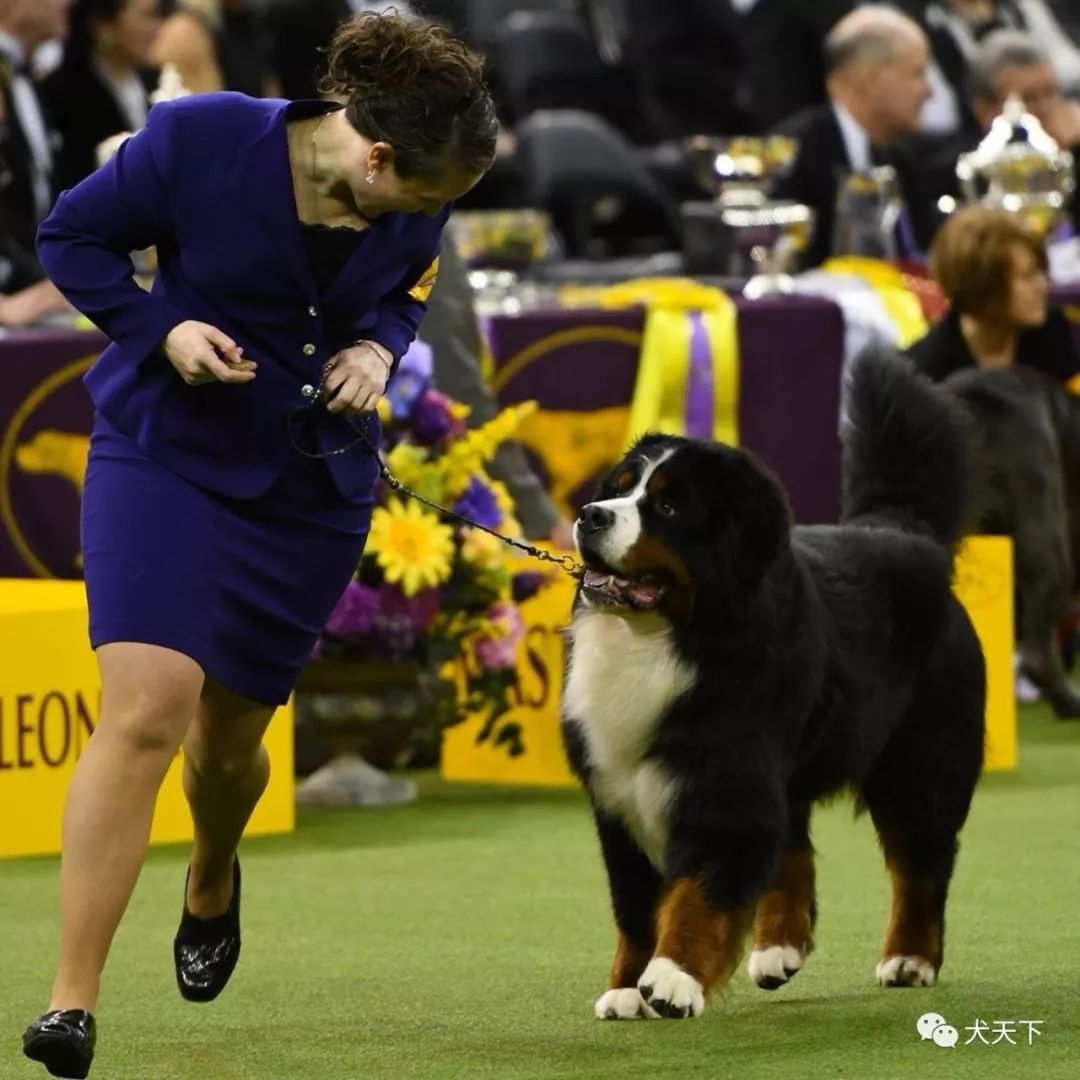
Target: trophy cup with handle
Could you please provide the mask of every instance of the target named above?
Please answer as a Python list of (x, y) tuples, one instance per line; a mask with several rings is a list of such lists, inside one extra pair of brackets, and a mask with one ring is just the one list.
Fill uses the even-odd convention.
[(699, 183), (714, 196), (711, 203), (693, 202), (683, 205), (688, 269), (693, 272), (748, 279), (742, 291), (750, 298), (791, 293), (795, 288), (789, 272), (800, 253), (806, 249), (813, 231), (814, 213), (803, 204), (771, 198), (778, 180), (789, 171), (798, 153), (799, 141), (786, 136), (732, 137), (695, 136), (687, 142), (686, 153)]
[(1076, 188), (1074, 155), (1062, 148), (1044, 129), (1037, 118), (1027, 111), (1021, 99), (1013, 94), (1006, 102), (1002, 112), (993, 122), (987, 135), (975, 150), (960, 157), (955, 168), (964, 198), (969, 203), (980, 202), (1021, 214), (1045, 237), (1065, 218)]

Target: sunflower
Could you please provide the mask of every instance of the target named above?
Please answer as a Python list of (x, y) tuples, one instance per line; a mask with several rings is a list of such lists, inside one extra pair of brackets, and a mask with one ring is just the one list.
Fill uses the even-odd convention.
[(396, 500), (374, 510), (367, 547), (382, 569), (387, 582), (399, 584), (404, 594), (411, 597), (425, 589), (440, 585), (450, 577), (454, 552), (453, 532), (414, 502), (403, 503)]

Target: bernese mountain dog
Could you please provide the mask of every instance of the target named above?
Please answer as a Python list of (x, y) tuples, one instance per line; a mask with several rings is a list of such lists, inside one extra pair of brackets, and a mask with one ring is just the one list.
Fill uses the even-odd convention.
[(586, 569), (574, 606), (562, 725), (569, 760), (589, 795), (610, 887), (618, 938), (608, 988), (594, 1005), (600, 1019), (699, 1016), (707, 995), (728, 981), (751, 934), (750, 976), (759, 987), (776, 990), (796, 975), (812, 950), (816, 908), (811, 806), (848, 788), (875, 824), (892, 884), (892, 909), (875, 977), (882, 986), (933, 986), (942, 965), (946, 893), (984, 752), (985, 671), (980, 645), (966, 613), (951, 591), (953, 551), (962, 534), (967, 494), (968, 437), (957, 403), (892, 353), (868, 352), (853, 364), (845, 385), (843, 516), (838, 526), (794, 527), (780, 483), (750, 453), (728, 446), (659, 435), (642, 438), (603, 482), (598, 499), (584, 508), (574, 529)]

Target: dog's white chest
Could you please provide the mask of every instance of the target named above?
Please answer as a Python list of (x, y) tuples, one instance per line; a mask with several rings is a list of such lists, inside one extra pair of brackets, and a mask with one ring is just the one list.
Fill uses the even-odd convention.
[(643, 759), (658, 724), (671, 705), (694, 684), (695, 670), (677, 657), (666, 625), (644, 631), (619, 616), (596, 612), (578, 614), (573, 625), (573, 653), (565, 691), (565, 713), (582, 727), (595, 797), (605, 810), (622, 820), (654, 865), (662, 867), (668, 832), (668, 814), (675, 791), (675, 783), (658, 762)]

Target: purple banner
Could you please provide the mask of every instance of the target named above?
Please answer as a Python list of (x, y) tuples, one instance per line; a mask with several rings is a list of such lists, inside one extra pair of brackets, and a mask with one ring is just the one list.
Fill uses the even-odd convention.
[(0, 333), (0, 488), (0, 577), (81, 577), (79, 555), (79, 507), (93, 410), (80, 380), (105, 343), (105, 338), (96, 332), (52, 331), (20, 331)]
[[(833, 302), (807, 297), (787, 297), (770, 300), (737, 302), (740, 361), (739, 420), (742, 444), (765, 460), (787, 487), (797, 520), (808, 523), (836, 521), (839, 507), (840, 450), (837, 433), (844, 336), (843, 314)], [(642, 309), (630, 310), (553, 310), (491, 319), (489, 337), (496, 367), (496, 386), (503, 404), (537, 399), (545, 409), (586, 414), (629, 404), (633, 393), (645, 316)], [(617, 459), (621, 446), (615, 436), (603, 461), (596, 461), (573, 495), (576, 504), (588, 501), (596, 481)], [(710, 382), (704, 409), (687, 417), (711, 435), (713, 399)], [(691, 378), (712, 379), (711, 372), (694, 374), (693, 352)], [(540, 454), (533, 454), (542, 476), (547, 472)]]
[[(0, 332), (0, 577), (79, 577), (79, 504), (92, 411), (80, 379), (106, 340), (96, 332), (52, 331)], [(812, 298), (790, 297), (752, 302), (738, 299), (740, 358), (739, 421), (742, 445), (759, 455), (774, 470), (787, 489), (797, 521), (809, 523), (835, 521), (839, 506), (840, 450), (837, 435), (844, 329), (841, 311), (830, 302)], [(633, 393), (644, 322), (642, 310), (599, 311), (559, 310), (492, 319), (489, 334), (496, 367), (496, 385), (503, 404), (536, 399), (545, 411), (578, 415), (590, 427), (586, 414), (627, 408)], [(687, 418), (694, 430), (712, 431), (711, 369), (702, 327), (696, 321), (691, 375), (694, 405)], [(599, 450), (592, 446), (589, 469), (570, 499), (578, 506), (589, 497), (596, 480), (619, 456), (621, 435), (612, 434)], [(1080, 305), (1080, 288), (1055, 291), (1055, 298), (1068, 305)], [(534, 455), (541, 475), (545, 472), (541, 455)], [(1073, 322), (1080, 349), (1080, 321)]]

